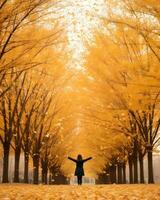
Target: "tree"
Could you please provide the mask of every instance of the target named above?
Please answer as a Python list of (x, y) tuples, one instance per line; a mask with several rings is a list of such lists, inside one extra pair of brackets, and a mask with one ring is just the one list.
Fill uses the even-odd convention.
[[(15, 86), (12, 91), (11, 89), (7, 92), (5, 94), (2, 100), (1, 101), (1, 114), (2, 126), (1, 128), (2, 132), (0, 136), (1, 141), (3, 145), (3, 183), (7, 183), (8, 181), (8, 170), (9, 156), (11, 141), (13, 137), (15, 132), (14, 127), (14, 123), (16, 116), (16, 112), (22, 90), (24, 84), (25, 78), (25, 76), (24, 76), (21, 83), (19, 88), (18, 89), (15, 81), (13, 84)], [(6, 82), (5, 81), (6, 87), (8, 87), (8, 84), (14, 80), (14, 78), (16, 75), (12, 69), (11, 72), (10, 76)], [(17, 92), (15, 97), (14, 95), (14, 89), (17, 88), (16, 93)]]
[[(130, 174), (130, 182), (138, 183), (138, 157), (139, 155), (140, 171), (140, 180), (142, 184), (144, 181), (143, 159), (146, 152), (146, 142), (143, 138), (134, 116), (129, 112), (138, 113), (141, 117), (141, 122), (145, 124), (145, 118), (141, 116), (141, 112), (148, 113), (149, 108), (151, 109), (156, 95), (159, 94), (159, 85), (157, 81), (159, 76), (159, 70), (155, 70), (159, 64), (159, 50), (157, 45), (159, 40), (157, 36), (157, 26), (159, 27), (158, 15), (155, 14), (159, 8), (156, 4), (151, 5), (151, 2), (137, 1), (118, 1), (122, 3), (116, 5), (121, 12), (115, 12), (116, 9), (110, 9), (109, 13), (105, 20), (104, 26), (106, 27), (106, 32), (101, 33), (101, 31), (95, 34), (95, 44), (89, 48), (90, 53), (87, 59), (87, 68), (91, 74), (97, 87), (96, 93), (101, 104), (98, 108), (98, 111), (94, 114), (98, 120), (101, 126), (108, 127), (114, 124), (114, 128), (111, 132), (113, 136), (115, 131), (127, 135), (126, 140), (130, 139), (130, 145), (128, 149), (128, 155)], [(152, 126), (154, 130), (158, 130), (158, 123), (154, 122)], [(116, 112), (119, 117), (118, 121), (113, 117)], [(95, 109), (97, 109), (95, 102), (92, 102)], [(158, 108), (159, 102), (157, 99), (156, 105)], [(147, 124), (151, 123), (148, 117), (148, 121)], [(153, 13), (154, 8), (156, 10), (154, 14)], [(155, 137), (159, 140), (158, 135)], [(149, 164), (152, 163), (150, 158)], [(156, 109), (157, 115), (159, 111)], [(126, 119), (122, 119), (124, 115)], [(152, 14), (150, 13), (152, 9)]]
[(136, 111), (130, 110), (131, 115), (133, 116), (135, 120), (142, 138), (144, 142), (148, 157), (148, 183), (154, 183), (153, 168), (153, 149), (156, 144), (160, 139), (159, 134), (158, 136), (158, 131), (160, 127), (160, 120), (158, 116), (157, 118), (157, 111), (156, 107), (158, 106), (157, 103), (157, 99), (159, 95), (158, 93), (154, 98), (152, 103), (148, 104), (146, 110), (138, 111)]
[[(7, 1), (3, 0), (0, 5), (0, 25), (1, 23), (0, 31), (0, 62), (0, 86), (1, 90), (0, 97), (2, 97), (5, 92), (9, 90), (12, 85), (10, 85), (6, 88), (3, 87), (3, 82), (12, 67), (17, 73), (17, 77), (15, 77), (15, 81), (19, 78), (20, 74), (25, 70), (39, 66), (46, 63), (47, 58), (46, 57), (47, 51), (53, 44), (57, 43), (61, 31), (56, 22), (50, 19), (49, 15), (50, 13), (49, 8), (54, 7), (56, 2), (57, 1), (43, 0), (36, 0), (32, 2), (28, 1), (23, 1), (19, 0), (15, 1)], [(48, 18), (48, 22), (51, 21), (55, 25), (54, 30), (48, 30), (45, 26), (45, 18)], [(43, 51), (45, 47), (46, 53), (44, 57)], [(39, 25), (41, 22), (41, 26)]]
[(53, 133), (49, 133), (45, 134), (42, 140), (41, 157), (42, 176), (42, 183), (47, 184), (48, 182), (48, 175), (49, 165), (52, 159), (53, 159), (52, 156), (53, 156), (52, 149), (55, 148), (55, 145), (58, 139), (58, 134), (57, 136), (58, 131), (54, 130), (53, 131), (52, 129)]

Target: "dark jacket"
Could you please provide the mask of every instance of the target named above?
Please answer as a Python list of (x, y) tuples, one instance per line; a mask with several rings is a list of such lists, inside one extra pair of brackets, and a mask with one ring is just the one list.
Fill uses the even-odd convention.
[(75, 174), (73, 175), (78, 176), (82, 176), (86, 175), (84, 174), (83, 163), (91, 159), (92, 159), (92, 157), (86, 158), (88, 159), (81, 160), (77, 160), (70, 157), (67, 158), (69, 159), (76, 163), (76, 165)]

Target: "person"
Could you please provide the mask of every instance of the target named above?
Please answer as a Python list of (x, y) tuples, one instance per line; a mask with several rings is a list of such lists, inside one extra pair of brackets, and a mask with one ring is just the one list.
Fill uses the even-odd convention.
[(70, 157), (67, 158), (76, 163), (75, 176), (77, 176), (77, 179), (78, 185), (82, 185), (82, 178), (85, 174), (84, 173), (83, 164), (87, 161), (93, 158), (91, 157), (86, 158), (88, 159), (83, 159), (81, 154), (80, 153), (77, 157), (77, 159), (74, 159)]

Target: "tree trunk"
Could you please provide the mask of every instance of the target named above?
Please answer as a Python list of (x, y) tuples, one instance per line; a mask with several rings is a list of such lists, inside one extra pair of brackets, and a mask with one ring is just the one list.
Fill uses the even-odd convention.
[(133, 160), (134, 174), (134, 183), (138, 183), (138, 153), (137, 140), (134, 141), (134, 145)]
[(109, 168), (110, 180), (111, 183), (113, 183), (113, 166), (112, 164)]
[(40, 172), (42, 172), (41, 176), (41, 180), (44, 185), (45, 180), (44, 182), (44, 174), (43, 165), (42, 167), (42, 171)]
[(42, 182), (43, 184), (47, 184), (48, 182), (48, 159), (43, 159), (41, 160), (42, 172)]
[[(52, 167), (51, 167), (49, 172), (50, 174), (49, 178), (50, 184), (53, 184), (54, 180), (54, 171)], [(99, 176), (98, 174), (98, 178), (99, 180)]]
[(116, 165), (114, 163), (113, 168), (113, 183), (116, 183), (117, 182), (116, 173)]
[(34, 155), (33, 160), (33, 182), (34, 184), (38, 184), (39, 182), (39, 153), (38, 155)]
[(47, 184), (48, 182), (48, 171), (49, 170), (45, 169), (46, 170), (42, 169), (42, 182), (43, 184)]
[(52, 184), (52, 175), (50, 170), (49, 173), (49, 184)]
[(133, 184), (133, 165), (132, 156), (129, 156), (128, 160), (129, 168), (129, 180), (130, 184)]
[(15, 153), (15, 159), (14, 174), (14, 181), (15, 183), (19, 183), (19, 167), (20, 157), (21, 149), (20, 148), (16, 148)]
[(138, 183), (138, 160), (137, 153), (135, 153), (134, 158), (134, 163), (133, 161), (134, 169), (134, 183)]
[(29, 166), (29, 155), (28, 151), (25, 151), (24, 154), (24, 183), (28, 183), (29, 182), (28, 178)]
[(145, 182), (144, 179), (144, 169), (143, 156), (141, 152), (139, 152), (139, 160), (140, 174), (140, 183), (144, 183)]
[(3, 172), (2, 183), (8, 183), (9, 181), (8, 177), (9, 159), (10, 145), (10, 143), (4, 143), (3, 146)]
[(154, 183), (153, 170), (153, 158), (152, 151), (152, 147), (148, 147), (148, 183)]
[(44, 179), (44, 183), (47, 184), (48, 184), (48, 170), (47, 168), (45, 174)]
[(106, 175), (105, 173), (106, 179), (106, 183), (109, 184), (111, 183), (110, 176), (110, 171), (108, 167), (106, 170)]
[(120, 163), (118, 163), (118, 184), (122, 184), (122, 164)]
[(123, 184), (126, 184), (126, 165), (127, 164), (123, 163)]
[(116, 183), (116, 166), (113, 164), (114, 165), (110, 166), (110, 180), (112, 184), (115, 183)]

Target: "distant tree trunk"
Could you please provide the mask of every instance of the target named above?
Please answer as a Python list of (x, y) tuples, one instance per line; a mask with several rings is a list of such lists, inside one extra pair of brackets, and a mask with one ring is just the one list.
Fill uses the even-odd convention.
[(153, 151), (152, 146), (151, 146), (147, 148), (148, 156), (148, 183), (154, 183), (153, 170), (153, 156), (152, 149)]
[(37, 154), (33, 156), (33, 182), (34, 184), (38, 184), (39, 182), (39, 154)]
[(14, 174), (14, 181), (15, 183), (19, 183), (19, 168), (20, 156), (21, 150), (18, 146), (15, 150), (15, 159)]
[(5, 142), (3, 145), (3, 173), (2, 182), (4, 183), (8, 183), (9, 182), (8, 175), (9, 160), (10, 145), (10, 143)]
[(41, 174), (42, 172), (41, 177), (42, 179), (41, 180), (44, 185), (44, 175), (43, 166), (42, 169)]
[(126, 165), (127, 164), (123, 163), (123, 184), (126, 184)]
[(113, 166), (112, 164), (109, 168), (110, 180), (111, 183), (113, 183)]
[(110, 166), (110, 180), (112, 184), (115, 183), (116, 183), (116, 168), (115, 164), (112, 164), (112, 166)]
[[(50, 167), (49, 169), (50, 175), (50, 184), (54, 184), (55, 180), (54, 179), (55, 172), (54, 167)], [(100, 183), (101, 183), (101, 180), (102, 174), (98, 174), (98, 177), (97, 182)]]
[(111, 183), (110, 176), (110, 171), (108, 167), (106, 170), (106, 175), (105, 173), (106, 179), (106, 183), (109, 184)]
[(138, 183), (138, 154), (137, 141), (135, 141), (134, 144), (133, 160), (134, 172), (134, 183)]
[(50, 171), (49, 172), (49, 184), (52, 184), (52, 175)]
[(132, 155), (129, 155), (128, 159), (129, 169), (129, 180), (130, 184), (133, 184), (133, 166)]
[[(99, 174), (98, 177), (98, 181), (97, 179), (98, 184), (104, 184), (108, 183), (107, 180), (106, 174), (102, 173), (104, 174)], [(54, 182), (53, 182), (55, 185), (56, 179), (55, 181), (56, 178), (54, 174), (53, 173), (52, 180), (54, 179)]]
[(145, 182), (144, 179), (144, 167), (143, 156), (141, 152), (139, 152), (139, 160), (140, 174), (140, 183), (144, 183)]
[(44, 183), (47, 184), (48, 184), (48, 169), (46, 169), (44, 180)]
[(120, 163), (118, 163), (118, 184), (122, 184), (122, 164)]
[(29, 182), (28, 178), (29, 166), (29, 155), (28, 151), (25, 151), (24, 154), (24, 183), (28, 183)]
[(113, 168), (113, 183), (116, 183), (117, 182), (116, 175), (116, 165), (114, 163)]
[(42, 183), (44, 184), (48, 184), (48, 166), (46, 162), (44, 161), (42, 161)]
[(138, 158), (136, 153), (134, 156), (133, 167), (134, 165), (134, 183), (138, 183)]

